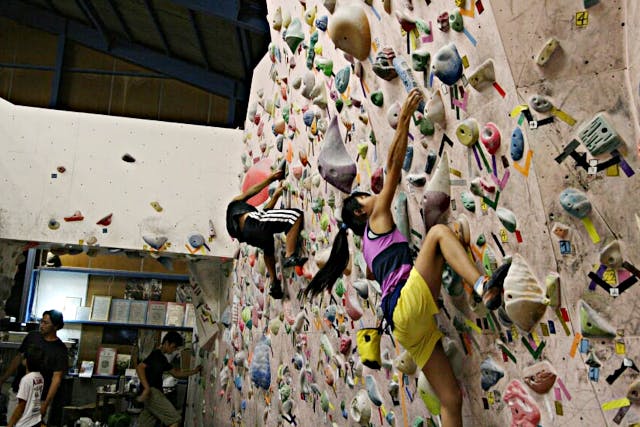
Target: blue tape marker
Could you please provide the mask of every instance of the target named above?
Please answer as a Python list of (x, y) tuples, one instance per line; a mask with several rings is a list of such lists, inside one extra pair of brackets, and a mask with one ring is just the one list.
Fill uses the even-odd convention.
[(381, 17), (377, 10), (376, 10), (372, 5), (371, 8), (373, 12), (376, 16), (378, 20), (381, 20)]
[(475, 38), (470, 34), (466, 28), (463, 28), (463, 32), (467, 37), (470, 41), (474, 47), (477, 46), (477, 42)]
[(432, 72), (431, 71), (429, 78), (429, 87), (432, 88), (433, 86), (434, 73)]

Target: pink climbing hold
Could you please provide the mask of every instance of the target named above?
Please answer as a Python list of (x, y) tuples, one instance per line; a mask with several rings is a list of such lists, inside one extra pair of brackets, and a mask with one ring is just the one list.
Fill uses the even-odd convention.
[[(242, 192), (246, 191), (250, 187), (263, 181), (271, 174), (271, 169), (272, 161), (269, 159), (264, 159), (259, 161), (249, 168), (245, 176), (242, 186)], [(268, 187), (266, 187), (247, 201), (250, 205), (257, 206), (265, 202), (268, 198)]]
[(537, 427), (540, 421), (541, 415), (538, 407), (535, 401), (529, 394), (521, 382), (517, 380), (512, 380), (507, 386), (504, 392), (503, 400), (507, 403), (511, 411), (512, 417), (512, 421), (509, 427)]
[(485, 147), (486, 147), (490, 154), (494, 155), (500, 147), (501, 137), (500, 131), (494, 123), (488, 121), (482, 129), (480, 136), (480, 140)]

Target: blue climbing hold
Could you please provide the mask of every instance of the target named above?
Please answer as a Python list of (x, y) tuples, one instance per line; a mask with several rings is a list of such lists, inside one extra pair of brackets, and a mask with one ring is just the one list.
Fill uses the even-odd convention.
[(514, 161), (519, 161), (523, 157), (524, 149), (524, 139), (522, 131), (518, 126), (513, 131), (511, 137), (510, 152), (511, 156)]

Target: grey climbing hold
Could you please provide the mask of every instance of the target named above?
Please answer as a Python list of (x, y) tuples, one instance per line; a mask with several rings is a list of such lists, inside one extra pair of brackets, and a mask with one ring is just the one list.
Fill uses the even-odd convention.
[(492, 387), (497, 384), (500, 379), (504, 377), (505, 373), (502, 367), (500, 367), (494, 359), (489, 357), (483, 361), (480, 366), (481, 376), (481, 386), (484, 391), (488, 390)]
[(435, 54), (433, 62), (433, 68), (435, 76), (439, 78), (445, 85), (453, 85), (462, 76), (463, 70), (462, 60), (456, 48), (455, 44), (451, 43), (444, 46)]
[(335, 80), (336, 88), (339, 93), (344, 93), (349, 85), (350, 73), (350, 66), (347, 66), (342, 69), (336, 73)]
[(611, 152), (622, 144), (622, 140), (613, 127), (607, 120), (603, 113), (598, 113), (592, 120), (581, 128), (579, 132), (579, 137), (590, 153), (595, 156)]
[(168, 238), (163, 236), (143, 236), (143, 240), (151, 247), (154, 249), (159, 250), (163, 247), (168, 240)]
[(529, 104), (534, 111), (541, 113), (545, 113), (551, 111), (553, 107), (552, 103), (545, 97), (541, 95), (533, 95), (529, 100)]
[(343, 144), (336, 115), (334, 115), (325, 136), (323, 147), (318, 157), (318, 169), (321, 175), (327, 182), (345, 193), (350, 193), (353, 181), (357, 173), (356, 163), (352, 160)]
[(589, 215), (592, 208), (592, 206), (585, 193), (574, 188), (567, 188), (561, 192), (559, 199), (561, 206), (571, 215), (577, 218), (582, 219)]

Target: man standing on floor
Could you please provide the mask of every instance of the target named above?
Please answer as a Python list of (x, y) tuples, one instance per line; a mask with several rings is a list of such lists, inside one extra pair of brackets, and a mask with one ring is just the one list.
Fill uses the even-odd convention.
[(183, 338), (177, 331), (169, 331), (163, 338), (160, 348), (154, 351), (142, 362), (135, 368), (144, 390), (138, 399), (144, 403), (144, 410), (139, 414), (138, 427), (152, 427), (156, 425), (156, 420), (160, 420), (162, 424), (171, 427), (177, 427), (182, 419), (180, 414), (163, 393), (163, 373), (167, 372), (176, 378), (186, 378), (191, 375), (201, 372), (202, 367), (198, 366), (191, 370), (182, 370), (174, 368), (165, 355), (173, 353), (183, 345)]
[(38, 330), (29, 332), (22, 342), (18, 350), (18, 354), (14, 357), (5, 371), (0, 378), (0, 384), (4, 383), (9, 376), (16, 372), (12, 385), (7, 410), (7, 417), (11, 416), (18, 402), (16, 395), (20, 381), (26, 373), (26, 369), (21, 362), (23, 358), (28, 356), (29, 347), (35, 347), (41, 349), (44, 356), (44, 361), (41, 373), (44, 379), (44, 384), (41, 407), (42, 421), (44, 425), (48, 424), (51, 410), (51, 405), (62, 382), (64, 375), (68, 369), (68, 352), (66, 347), (57, 335), (57, 331), (65, 327), (62, 313), (56, 310), (48, 310), (43, 313)]

